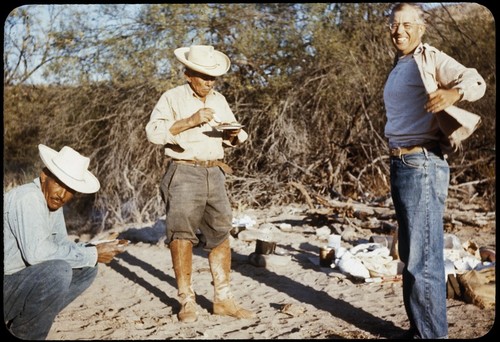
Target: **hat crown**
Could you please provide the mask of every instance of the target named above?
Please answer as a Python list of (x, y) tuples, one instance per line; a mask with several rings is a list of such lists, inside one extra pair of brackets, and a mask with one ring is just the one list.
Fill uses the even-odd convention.
[(86, 172), (87, 172), (90, 161), (88, 157), (83, 156), (79, 153), (70, 147), (64, 146), (56, 156), (52, 160), (54, 164), (59, 170), (63, 172), (68, 176), (76, 180), (80, 181), (84, 181), (84, 177)]
[(218, 66), (215, 56), (215, 50), (213, 46), (205, 45), (194, 45), (190, 47), (188, 54), (187, 59), (190, 62), (206, 68), (214, 68)]
[(231, 63), (229, 57), (225, 54), (217, 50), (212, 45), (191, 45), (193, 46), (174, 49), (174, 54), (179, 61), (188, 69), (207, 75), (216, 77), (224, 74), (229, 70)]
[(42, 144), (38, 145), (40, 156), (44, 164), (52, 173), (56, 177), (63, 183), (74, 190), (83, 193), (93, 193), (99, 190), (100, 186), (100, 182), (88, 169), (90, 162), (90, 158), (84, 156), (68, 146), (65, 146), (58, 152)]

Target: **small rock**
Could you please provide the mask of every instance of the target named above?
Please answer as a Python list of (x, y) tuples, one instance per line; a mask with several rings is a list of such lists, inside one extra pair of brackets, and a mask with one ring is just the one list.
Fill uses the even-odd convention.
[(287, 314), (293, 317), (294, 317), (298, 316), (302, 314), (306, 311), (304, 307), (301, 306), (296, 304), (292, 304), (288, 303), (289, 304), (285, 304), (281, 307), (280, 312)]
[(270, 254), (266, 255), (260, 254), (254, 252), (249, 255), (249, 262), (253, 265), (259, 267), (264, 267), (283, 266), (287, 265), (291, 260), (291, 255), (280, 255)]

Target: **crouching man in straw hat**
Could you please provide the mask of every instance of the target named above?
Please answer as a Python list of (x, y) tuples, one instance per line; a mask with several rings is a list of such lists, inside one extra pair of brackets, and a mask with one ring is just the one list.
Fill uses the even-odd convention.
[(124, 251), (124, 241), (116, 241), (94, 245), (73, 242), (68, 237), (63, 212), (63, 206), (72, 199), (75, 193), (94, 193), (99, 190), (100, 184), (97, 178), (87, 170), (90, 160), (66, 145), (58, 152), (40, 143), (39, 148), (40, 156), (45, 166), (38, 177), (30, 183), (16, 187), (4, 194), (4, 277), (3, 300), (4, 320), (10, 332), (20, 339), (35, 340), (45, 340), (57, 314), (90, 286), (97, 274), (97, 262), (109, 263), (115, 255)]
[(230, 66), (230, 59), (224, 54), (207, 45), (195, 45), (190, 47), (177, 48), (174, 52), (175, 56), (185, 67), (186, 84), (178, 86), (163, 93), (153, 110), (146, 128), (147, 137), (150, 142), (164, 146), (166, 156), (171, 159), (161, 182), (161, 189), (166, 208), (167, 243), (170, 249), (175, 276), (177, 283), (180, 308), (178, 319), (184, 322), (193, 322), (197, 320), (198, 310), (191, 281), (192, 267), (192, 248), (200, 242), (195, 232), (200, 230), (205, 238), (204, 248), (209, 251), (208, 260), (213, 280), (214, 291), (213, 314), (243, 318), (253, 318), (256, 314), (239, 306), (231, 293), (230, 282), (231, 252), (229, 238), (229, 233), (232, 228), (232, 211), (225, 187), (225, 174), (231, 172), (229, 166), (221, 161), (224, 156), (224, 147), (234, 147), (245, 141), (248, 135), (237, 122), (224, 96), (213, 89), (217, 77), (226, 73)]

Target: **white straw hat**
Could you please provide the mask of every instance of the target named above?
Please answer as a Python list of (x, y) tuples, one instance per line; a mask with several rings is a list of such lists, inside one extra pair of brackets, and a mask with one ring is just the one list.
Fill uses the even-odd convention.
[(215, 50), (213, 46), (205, 45), (192, 45), (194, 46), (177, 48), (174, 52), (177, 59), (188, 68), (206, 75), (213, 76), (220, 76), (226, 73), (229, 69), (231, 63), (228, 56), (221, 52)]
[(70, 147), (65, 146), (58, 152), (40, 143), (38, 146), (41, 159), (47, 168), (61, 181), (70, 188), (81, 193), (94, 193), (98, 191), (100, 187), (100, 184), (98, 180), (88, 169), (90, 159), (82, 155)]

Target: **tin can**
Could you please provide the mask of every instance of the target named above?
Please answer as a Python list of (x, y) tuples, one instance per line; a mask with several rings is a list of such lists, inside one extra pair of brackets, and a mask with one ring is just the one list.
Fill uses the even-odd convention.
[(334, 260), (335, 256), (335, 249), (330, 247), (324, 246), (326, 247), (320, 247), (319, 260), (320, 258), (320, 266), (323, 267), (330, 267)]

